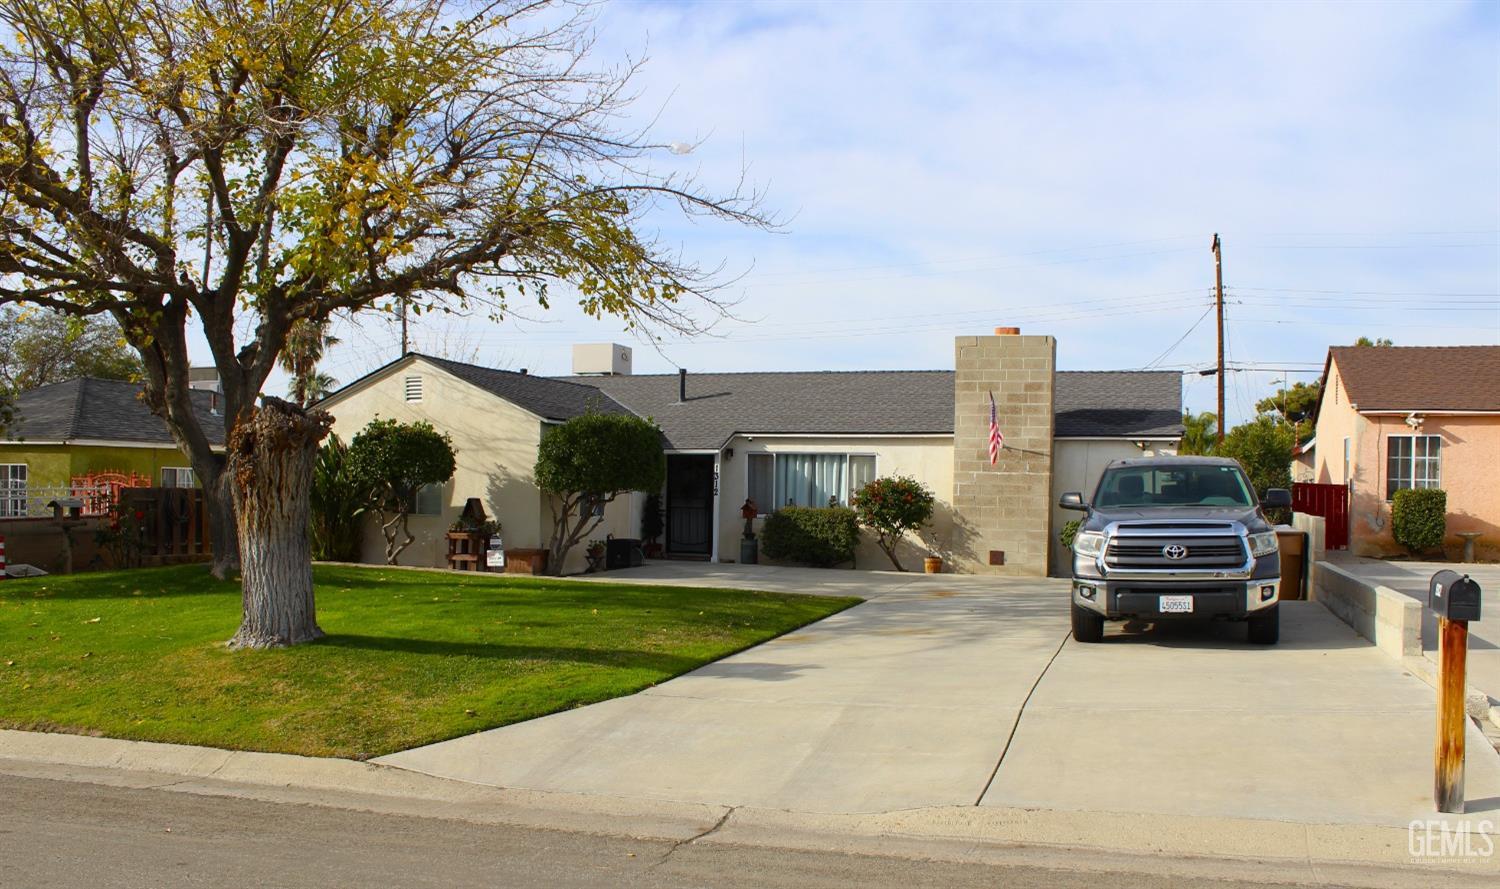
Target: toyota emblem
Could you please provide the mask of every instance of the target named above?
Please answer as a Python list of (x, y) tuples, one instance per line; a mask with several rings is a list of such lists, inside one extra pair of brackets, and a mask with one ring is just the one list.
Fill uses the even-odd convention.
[(1164, 557), (1170, 560), (1180, 560), (1186, 558), (1189, 553), (1187, 547), (1179, 544), (1170, 544), (1162, 547), (1162, 553)]

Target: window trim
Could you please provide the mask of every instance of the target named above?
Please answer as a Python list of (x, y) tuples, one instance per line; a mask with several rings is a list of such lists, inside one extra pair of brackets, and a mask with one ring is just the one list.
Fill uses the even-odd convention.
[[(160, 466), (161, 476), (161, 486), (165, 488), (195, 488), (199, 487), (197, 478), (195, 473), (191, 466)], [(187, 486), (176, 484), (167, 485), (165, 474), (169, 471), (176, 473), (187, 472), (192, 479), (192, 484)]]
[[(0, 473), (3, 477), (4, 488), (0, 488), (0, 518), (23, 518), (27, 516), (29, 492), (29, 463), (0, 463)], [(16, 481), (14, 471), (18, 467), (21, 471), (20, 488), (14, 486)], [(11, 504), (19, 503), (19, 512), (12, 512)]]
[[(1384, 502), (1393, 504), (1395, 491), (1406, 489), (1441, 489), (1442, 485), (1442, 436), (1438, 434), (1424, 433), (1413, 433), (1409, 434), (1387, 434), (1384, 458)], [(1420, 459), (1434, 461), (1436, 469), (1436, 477), (1431, 484), (1425, 484), (1420, 488), (1416, 486), (1416, 456), (1415, 439), (1435, 439), (1438, 444), (1436, 457), (1425, 456)], [(1391, 442), (1398, 438), (1412, 443), (1409, 453), (1405, 459), (1407, 463), (1407, 477), (1411, 484), (1406, 488), (1392, 488), (1393, 479), (1391, 473)]]
[[(777, 457), (831, 456), (842, 456), (845, 460), (845, 486), (849, 483), (848, 462), (853, 457), (869, 457), (875, 461), (875, 465), (873, 478), (880, 478), (881, 456), (878, 452), (871, 450), (828, 450), (820, 451), (798, 450), (765, 450), (751, 452), (746, 455), (744, 474), (744, 488), (747, 498), (751, 496), (752, 490), (749, 476), (752, 457), (764, 456), (772, 458), (772, 501), (778, 499), (775, 487)], [(758, 512), (757, 518), (766, 518), (780, 506), (773, 503), (773, 508), (767, 512), (765, 504), (757, 503)], [(844, 506), (851, 495), (853, 490), (846, 492)]]

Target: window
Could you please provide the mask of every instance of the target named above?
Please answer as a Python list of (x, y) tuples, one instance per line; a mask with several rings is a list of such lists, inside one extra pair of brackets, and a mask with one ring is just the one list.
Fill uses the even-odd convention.
[(748, 492), (764, 516), (784, 505), (809, 506), (826, 506), (833, 501), (847, 506), (850, 494), (875, 478), (876, 460), (874, 455), (808, 454), (751, 454), (748, 463)]
[(1247, 481), (1237, 467), (1210, 465), (1188, 465), (1174, 468), (1146, 467), (1124, 467), (1107, 470), (1102, 476), (1094, 497), (1095, 504), (1101, 507), (1149, 506), (1175, 506), (1250, 507), (1255, 501)]
[(1343, 438), (1343, 474), (1342, 483), (1347, 484), (1352, 476), (1352, 460), (1351, 439), (1347, 436)]
[(418, 402), (422, 401), (423, 393), (423, 378), (420, 376), (406, 376), (404, 383), (404, 397), (406, 402)]
[(193, 470), (187, 467), (163, 467), (162, 472), (162, 486), (168, 488), (189, 488), (198, 487)]
[(0, 464), (0, 517), (24, 517), (27, 513), (27, 497), (28, 469), (27, 464)]
[(1388, 463), (1387, 468), (1386, 499), (1391, 500), (1397, 490), (1412, 488), (1422, 489), (1440, 487), (1440, 460), (1441, 438), (1435, 435), (1412, 435), (1408, 436), (1389, 436), (1387, 440)]
[(772, 454), (757, 453), (748, 455), (748, 496), (756, 505), (760, 514), (768, 514), (774, 510), (775, 500), (773, 487), (774, 475), (774, 458)]
[(424, 516), (438, 516), (442, 514), (443, 508), (443, 484), (426, 484), (418, 488), (413, 499), (413, 514)]

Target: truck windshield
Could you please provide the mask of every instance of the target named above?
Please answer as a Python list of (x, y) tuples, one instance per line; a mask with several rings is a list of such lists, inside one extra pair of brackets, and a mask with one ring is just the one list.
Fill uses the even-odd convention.
[(1250, 507), (1255, 501), (1241, 471), (1234, 466), (1198, 465), (1177, 467), (1157, 466), (1121, 467), (1107, 470), (1101, 479), (1094, 502), (1095, 507), (1163, 506)]

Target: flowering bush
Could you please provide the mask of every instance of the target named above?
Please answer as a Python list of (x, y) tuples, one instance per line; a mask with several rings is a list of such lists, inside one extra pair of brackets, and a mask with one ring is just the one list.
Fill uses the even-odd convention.
[(935, 499), (933, 493), (918, 481), (908, 477), (897, 476), (874, 479), (854, 494), (851, 504), (856, 511), (860, 524), (876, 531), (878, 544), (898, 571), (905, 571), (896, 553), (896, 547), (908, 532), (916, 531), (930, 521), (934, 509)]

